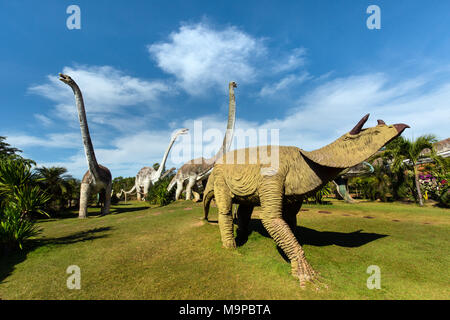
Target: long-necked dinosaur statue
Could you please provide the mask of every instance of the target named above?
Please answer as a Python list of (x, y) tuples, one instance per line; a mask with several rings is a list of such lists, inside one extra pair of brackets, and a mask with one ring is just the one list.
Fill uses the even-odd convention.
[(137, 193), (137, 200), (141, 201), (146, 197), (149, 189), (158, 181), (174, 170), (176, 169), (173, 168), (163, 174), (168, 155), (172, 147), (178, 136), (186, 134), (190, 129), (183, 128), (178, 130), (172, 137), (167, 148), (160, 164), (158, 170), (156, 170), (152, 167), (147, 166), (140, 169), (137, 174), (135, 180), (135, 185), (129, 191), (125, 191), (125, 194)]
[[(116, 193), (116, 197), (120, 200), (123, 194), (125, 197), (125, 204), (127, 201), (127, 196), (131, 194), (136, 193), (141, 196), (140, 200), (144, 201), (146, 200), (145, 196), (147, 195), (143, 193), (143, 188), (138, 188), (142, 190), (140, 191), (136, 191), (136, 185), (135, 185), (128, 191), (126, 191), (122, 189), (121, 190), (120, 192)], [(161, 176), (159, 180), (161, 180), (171, 173), (177, 169), (174, 167), (172, 167), (172, 168), (164, 172)]]
[(74, 93), (79, 119), (82, 139), (89, 169), (82, 178), (80, 192), (80, 199), (79, 218), (87, 218), (87, 209), (90, 196), (93, 193), (99, 193), (99, 202), (102, 203), (101, 216), (109, 213), (111, 201), (112, 177), (109, 169), (101, 165), (99, 165), (96, 159), (88, 127), (83, 97), (80, 89), (74, 80), (70, 76), (59, 73), (60, 80), (70, 86)]
[[(223, 246), (227, 248), (236, 248), (233, 230), (233, 223), (231, 211), (233, 202), (239, 204), (237, 212), (238, 228), (238, 236), (247, 237), (249, 224), (254, 206), (260, 205), (262, 211), (260, 215), (264, 227), (290, 260), (292, 275), (298, 278), (301, 286), (314, 277), (315, 273), (305, 258), (304, 252), (294, 234), (297, 223), (296, 215), (301, 207), (305, 194), (318, 189), (337, 176), (344, 170), (367, 159), (390, 141), (401, 134), (408, 126), (404, 124), (387, 125), (382, 124), (366, 129), (361, 129), (370, 115), (366, 115), (352, 130), (327, 146), (311, 152), (305, 151), (296, 147), (278, 146), (268, 146), (242, 149), (231, 151), (217, 161), (209, 178), (203, 200), (205, 219), (208, 219), (210, 201), (214, 196), (218, 209), (218, 220)], [(277, 161), (271, 165), (275, 156)]]
[[(214, 157), (208, 159), (202, 158), (204, 157), (194, 159), (187, 162), (180, 168), (168, 186), (167, 190), (169, 191), (176, 185), (176, 191), (175, 200), (179, 199), (185, 183), (187, 180), (186, 189), (186, 200), (190, 200), (193, 189), (198, 182), (207, 179), (216, 161), (230, 148), (234, 132), (236, 107), (234, 90), (237, 86), (236, 82), (233, 81), (229, 83), (229, 110), (226, 133), (221, 147)], [(198, 192), (196, 193), (195, 201), (199, 200)]]
[(356, 203), (357, 201), (353, 199), (349, 192), (348, 185), (348, 179), (352, 177), (357, 177), (366, 175), (374, 172), (374, 167), (369, 163), (364, 161), (354, 166), (343, 172), (335, 179), (333, 181), (336, 186), (336, 191), (337, 195), (343, 200), (348, 203)]

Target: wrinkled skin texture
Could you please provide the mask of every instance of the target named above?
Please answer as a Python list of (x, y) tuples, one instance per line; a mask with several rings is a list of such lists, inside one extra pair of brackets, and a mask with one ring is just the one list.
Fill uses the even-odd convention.
[(80, 89), (73, 79), (69, 75), (60, 74), (59, 80), (70, 86), (74, 93), (77, 108), (78, 112), (82, 139), (84, 146), (87, 161), (89, 169), (85, 174), (81, 182), (80, 195), (80, 199), (79, 218), (86, 218), (89, 199), (92, 193), (99, 193), (99, 201), (102, 205), (101, 216), (109, 213), (111, 201), (112, 183), (112, 177), (109, 169), (97, 163), (88, 127), (83, 97)]
[[(222, 243), (225, 248), (235, 248), (236, 244), (233, 234), (233, 223), (231, 211), (233, 203), (239, 204), (237, 215), (238, 221), (238, 236), (248, 234), (248, 226), (252, 211), (254, 206), (260, 205), (262, 212), (260, 216), (264, 227), (290, 260), (292, 275), (298, 279), (301, 286), (314, 278), (315, 273), (307, 261), (303, 250), (293, 233), (296, 226), (296, 216), (301, 207), (303, 199), (306, 193), (317, 190), (340, 174), (344, 170), (357, 164), (368, 158), (391, 140), (400, 134), (405, 128), (397, 125), (389, 126), (383, 124), (372, 128), (353, 130), (353, 134), (348, 133), (332, 143), (322, 148), (311, 152), (307, 152), (296, 147), (272, 146), (265, 146), (266, 150), (262, 151), (262, 147), (241, 149), (230, 152), (217, 161), (209, 178), (204, 195), (204, 213), (207, 220), (210, 202), (214, 196), (218, 209), (218, 220)], [(278, 155), (278, 167), (273, 167), (270, 162), (274, 155)]]

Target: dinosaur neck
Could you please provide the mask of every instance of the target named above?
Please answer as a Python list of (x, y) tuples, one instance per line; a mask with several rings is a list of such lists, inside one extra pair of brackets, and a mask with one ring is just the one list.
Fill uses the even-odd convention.
[(231, 145), (234, 132), (235, 123), (236, 107), (234, 88), (234, 86), (230, 85), (229, 90), (229, 111), (226, 131), (222, 145), (217, 154), (213, 157), (215, 163), (215, 161), (216, 161), (224, 154), (228, 151)]
[(162, 172), (164, 171), (165, 164), (167, 160), (168, 156), (169, 153), (173, 145), (176, 140), (178, 135), (175, 135), (171, 140), (165, 153), (163, 157), (159, 167), (155, 175), (155, 179), (159, 180), (161, 177)]
[(73, 83), (72, 87), (75, 97), (78, 113), (82, 138), (87, 161), (88, 163), (89, 170), (94, 177), (98, 181), (99, 179), (99, 166), (96, 159), (92, 142), (90, 136), (89, 131), (84, 104), (84, 102), (81, 91), (77, 85)]

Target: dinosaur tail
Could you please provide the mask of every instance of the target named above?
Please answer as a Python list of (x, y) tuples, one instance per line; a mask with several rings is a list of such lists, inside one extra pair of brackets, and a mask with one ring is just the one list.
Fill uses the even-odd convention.
[(173, 188), (176, 183), (177, 179), (176, 180), (177, 176), (176, 174), (172, 179), (167, 188), (168, 193), (172, 188)]
[(214, 170), (210, 175), (204, 192), (203, 199), (203, 203), (204, 219), (208, 221), (208, 217), (210, 204), (211, 201), (214, 196)]
[(135, 191), (136, 191), (136, 186), (133, 186), (132, 189), (131, 189), (128, 191), (123, 191), (127, 194), (130, 194)]

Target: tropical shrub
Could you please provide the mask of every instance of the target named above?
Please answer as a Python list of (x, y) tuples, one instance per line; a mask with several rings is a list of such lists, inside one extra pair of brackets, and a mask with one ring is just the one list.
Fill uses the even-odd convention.
[(164, 206), (172, 202), (175, 196), (175, 187), (171, 191), (167, 191), (167, 188), (171, 180), (172, 180), (173, 174), (170, 174), (158, 181), (152, 186), (148, 192), (146, 199), (147, 202), (161, 206)]
[(318, 190), (314, 192), (307, 195), (307, 203), (325, 204), (324, 197), (329, 196), (332, 194), (332, 182), (328, 183)]
[(24, 241), (30, 237), (35, 235), (38, 231), (34, 226), (32, 219), (33, 214), (48, 215), (45, 210), (46, 205), (51, 197), (38, 186), (41, 179), (31, 170), (31, 166), (27, 162), (20, 159), (2, 159), (0, 163), (0, 243), (1, 249), (7, 251), (17, 248), (23, 248)]
[(73, 199), (73, 188), (77, 188), (75, 179), (67, 173), (67, 169), (63, 167), (41, 167), (34, 169), (40, 179), (39, 184), (42, 190), (46, 191), (46, 193), (50, 195), (50, 199), (47, 203), (47, 211), (55, 214), (65, 207), (69, 206), (69, 201)]
[(25, 240), (36, 235), (39, 231), (31, 220), (24, 218), (23, 214), (19, 208), (12, 205), (7, 205), (0, 213), (0, 249), (7, 253), (18, 248), (23, 249), (23, 245)]

